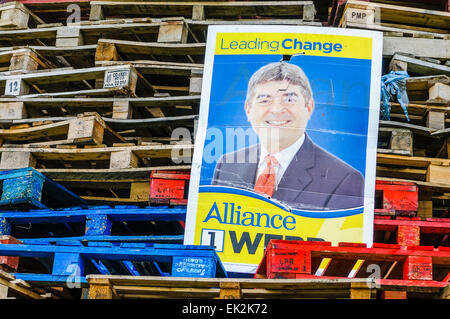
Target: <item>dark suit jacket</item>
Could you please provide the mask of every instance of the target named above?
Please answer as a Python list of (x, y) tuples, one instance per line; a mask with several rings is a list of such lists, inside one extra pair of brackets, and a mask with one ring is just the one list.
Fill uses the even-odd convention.
[[(306, 134), (305, 140), (286, 170), (279, 183), (273, 198), (293, 208), (309, 210), (327, 210), (353, 208), (363, 206), (364, 200), (364, 179), (360, 172), (312, 142)], [(259, 144), (223, 155), (219, 160), (216, 166), (212, 185), (221, 185), (246, 189), (253, 191), (254, 187), (259, 159)]]

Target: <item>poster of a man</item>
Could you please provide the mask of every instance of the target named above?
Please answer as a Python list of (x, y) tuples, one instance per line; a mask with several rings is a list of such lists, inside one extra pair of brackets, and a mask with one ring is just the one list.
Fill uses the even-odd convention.
[(208, 28), (208, 32), (199, 115), (191, 172), (184, 243), (213, 246), (228, 272), (254, 273), (270, 240), (275, 239), (365, 243), (369, 245), (373, 242), (373, 219), (381, 71), (382, 33), (360, 30), (295, 26), (213, 26)]
[(308, 79), (301, 67), (285, 62), (275, 62), (265, 65), (253, 74), (249, 82), (245, 104), (245, 112), (248, 120), (259, 137), (260, 143), (222, 156), (216, 166), (212, 184), (244, 188), (266, 195), (292, 207), (317, 210), (342, 209), (363, 206), (364, 196), (364, 180), (361, 173), (314, 143), (306, 133), (306, 126), (314, 110), (314, 102), (313, 93)]

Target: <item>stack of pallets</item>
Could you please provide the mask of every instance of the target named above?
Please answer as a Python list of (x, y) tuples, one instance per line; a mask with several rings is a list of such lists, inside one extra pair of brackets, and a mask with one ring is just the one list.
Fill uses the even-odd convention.
[[(35, 196), (20, 206), (13, 201), (0, 212), (0, 223), (2, 267), (11, 272), (20, 280), (51, 293), (53, 297), (75, 297), (80, 295), (80, 287), (87, 287), (85, 276), (96, 274), (106, 275), (223, 277), (227, 276), (212, 248), (182, 246), (190, 163), (193, 147), (194, 127), (199, 108), (207, 26), (214, 24), (247, 24), (322, 25), (313, 19), (316, 11), (313, 1), (260, 2), (179, 2), (167, 3), (138, 1), (24, 1), (2, 3), (0, 26), (0, 169), (7, 174), (23, 170), (37, 176), (44, 176), (47, 184), (57, 185), (75, 197), (78, 203), (72, 203), (55, 194), (64, 204), (48, 205), (48, 191), (43, 197)], [(328, 6), (317, 6), (322, 16)]]
[[(450, 14), (448, 8), (448, 1), (361, 1), (351, 0), (345, 1), (335, 0), (331, 11), (329, 24), (337, 27), (376, 30), (383, 32), (383, 75), (393, 71), (407, 71), (406, 88), (409, 101), (406, 116), (398, 101), (392, 101), (390, 119), (381, 119), (378, 139), (376, 214), (389, 215), (401, 214), (426, 218), (437, 217), (448, 217), (450, 181), (450, 128), (449, 112), (450, 90), (449, 80), (450, 72)], [(411, 190), (407, 190), (408, 186), (417, 187), (417, 193), (413, 200)], [(404, 194), (409, 194), (408, 199), (400, 200)]]
[[(441, 290), (448, 278), (448, 212), (450, 199), (449, 62), (450, 15), (447, 0), (364, 1), (346, 0), (283, 1), (210, 1), (160, 2), (152, 1), (20, 0), (0, 4), (0, 170), (4, 172), (2, 186), (0, 220), (1, 266), (15, 275), (4, 280), (23, 295), (32, 285), (37, 296), (79, 297), (82, 287), (94, 287), (89, 297), (184, 296), (196, 286), (200, 297), (369, 297), (436, 296), (449, 296)], [(227, 276), (212, 250), (182, 245), (189, 173), (194, 141), (195, 122), (199, 109), (207, 26), (234, 24), (302, 25), (368, 29), (383, 31), (383, 75), (392, 70), (407, 70), (408, 121), (399, 103), (392, 101), (390, 119), (380, 121), (377, 166), (375, 241), (380, 245), (375, 255), (360, 247), (341, 247), (322, 255), (329, 246), (308, 247), (313, 265), (319, 267), (303, 274), (304, 282), (254, 282), (247, 280), (227, 282), (215, 279), (194, 282), (141, 276), (174, 276), (178, 274), (211, 277)], [(380, 294), (370, 289), (360, 271), (362, 257), (385, 260)], [(401, 271), (414, 264), (417, 255), (428, 258), (424, 267), (439, 265), (438, 278), (424, 272), (424, 279), (408, 285), (401, 281), (409, 275)], [(349, 264), (354, 267), (350, 282), (323, 279), (326, 268), (330, 277), (346, 277)], [(13, 187), (20, 178), (28, 179), (22, 190)], [(317, 269), (322, 269), (321, 278), (310, 279)], [(327, 266), (326, 259), (334, 256), (337, 260)], [(426, 286), (427, 280), (441, 283)], [(327, 296), (326, 285), (333, 292)]]

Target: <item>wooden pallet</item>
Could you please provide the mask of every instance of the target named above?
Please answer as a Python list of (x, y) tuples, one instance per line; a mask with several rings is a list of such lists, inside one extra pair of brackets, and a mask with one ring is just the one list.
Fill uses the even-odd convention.
[[(444, 128), (445, 120), (444, 116), (438, 118), (439, 113), (435, 116), (431, 110), (425, 116), (423, 121), (427, 121), (429, 127), (411, 124), (403, 122), (380, 120), (379, 126), (378, 145), (377, 152), (381, 154), (391, 154), (411, 156), (417, 156), (443, 158), (448, 158), (449, 136), (449, 130)], [(397, 114), (393, 114), (397, 118)]]
[(63, 23), (65, 24), (68, 18), (68, 16), (74, 13), (73, 9), (68, 11), (68, 5), (75, 4), (80, 8), (81, 20), (87, 20), (89, 16), (90, 7), (89, 0), (43, 0), (45, 1), (37, 0), (20, 0), (20, 2), (27, 6), (28, 9), (40, 17), (44, 20), (49, 24)]
[(417, 287), (423, 287), (446, 288), (450, 276), (450, 248), (446, 247), (435, 248), (431, 247), (413, 246), (403, 247), (399, 245), (382, 244), (374, 243), (372, 248), (366, 248), (366, 244), (341, 243), (337, 246), (333, 246), (328, 242), (311, 242), (276, 240), (271, 240), (266, 248), (265, 253), (256, 273), (255, 278), (357, 278), (370, 278), (371, 271), (363, 271), (370, 265), (379, 266), (381, 279), (377, 277), (376, 284), (385, 286), (387, 291), (395, 289), (388, 288), (390, 284)]
[[(106, 179), (102, 174), (90, 174), (88, 178), (82, 178), (78, 176), (72, 179), (68, 178), (68, 174), (64, 174), (64, 178), (55, 180), (76, 193), (83, 199), (92, 205), (143, 205), (154, 204), (183, 205), (187, 205), (187, 194), (190, 176), (189, 171), (181, 171), (179, 166), (168, 166), (166, 170), (157, 167), (139, 171), (129, 170), (121, 171), (119, 176), (124, 179)], [(62, 175), (61, 172), (49, 172), (46, 170), (50, 176), (57, 174)], [(141, 177), (134, 177), (139, 174), (145, 176)], [(87, 174), (84, 170), (80, 175)]]
[(297, 299), (312, 298), (329, 298), (366, 299), (375, 298), (376, 289), (370, 289), (370, 281), (358, 279), (339, 279), (335, 280), (321, 279), (240, 279), (236, 278), (230, 279), (204, 278), (180, 278), (145, 276), (134, 277), (128, 276), (116, 276), (90, 275), (86, 277), (89, 285), (89, 299), (121, 299), (176, 298), (191, 299), (196, 298), (218, 299), (275, 298), (293, 298)]
[[(58, 69), (45, 72), (39, 72), (15, 75), (7, 74), (0, 76), (0, 84), (4, 91), (4, 96), (18, 96), (34, 98), (49, 96), (58, 97), (87, 95), (91, 96), (121, 94), (125, 94), (129, 96), (152, 96), (164, 93), (170, 93), (174, 95), (199, 94), (199, 89), (191, 90), (191, 77), (198, 77), (197, 73), (202, 74), (203, 66), (197, 64), (167, 63), (149, 60), (145, 61), (97, 62), (98, 67), (82, 69)], [(124, 73), (119, 82), (114, 80), (119, 73)], [(31, 87), (36, 93), (30, 94)], [(95, 80), (95, 83), (88, 83), (89, 80)], [(78, 92), (73, 89), (79, 88)]]
[(122, 169), (142, 167), (145, 159), (154, 159), (156, 164), (157, 159), (162, 159), (166, 162), (170, 160), (182, 163), (190, 160), (193, 147), (193, 144), (161, 145), (139, 146), (131, 146), (127, 144), (127, 146), (120, 146), (76, 149), (72, 148), (36, 148), (32, 147), (12, 148), (0, 148), (1, 156), (0, 169), (9, 169), (33, 166), (37, 168), (62, 168), (63, 164), (71, 163), (75, 167), (87, 169), (92, 168), (101, 168)]
[[(399, 6), (412, 7), (433, 10), (449, 11), (448, 1), (444, 0), (431, 0), (425, 2), (421, 0), (404, 0), (406, 1), (398, 0), (372, 0), (368, 2), (378, 3), (391, 4)], [(328, 17), (328, 25), (330, 26), (337, 25), (341, 18), (344, 11), (347, 0), (332, 0), (330, 10)]]
[(449, 76), (445, 75), (430, 75), (432, 76), (427, 76), (411, 77), (406, 79), (406, 86), (409, 99), (414, 103), (420, 101), (424, 104), (429, 105), (437, 105), (448, 106), (450, 101), (443, 95), (438, 96), (439, 92), (432, 92), (431, 88), (437, 84), (440, 86), (447, 86), (450, 84), (450, 80)]
[[(202, 43), (206, 42), (206, 34), (207, 30), (210, 25), (233, 25), (237, 24), (252, 25), (256, 24), (279, 25), (298, 25), (321, 26), (321, 22), (305, 21), (301, 19), (260, 19), (235, 21), (229, 20), (203, 20), (187, 19), (182, 17), (172, 18), (154, 18), (113, 19), (96, 21), (81, 21), (77, 24), (69, 24), (65, 27), (63, 26), (43, 25), (36, 28), (24, 30), (0, 30), (0, 43), (3, 47), (34, 46), (40, 47), (44, 41), (48, 46), (52, 47), (56, 46), (57, 35), (59, 30), (69, 27), (75, 28), (81, 30), (77, 34), (72, 36), (70, 41), (67, 39), (59, 44), (69, 44), (77, 41), (87, 47), (97, 44), (98, 40), (101, 38), (142, 42), (163, 43), (166, 41), (173, 43), (182, 43), (183, 40), (187, 43)], [(176, 28), (164, 28), (165, 25), (181, 24)], [(171, 49), (169, 46), (167, 50)]]
[(366, 29), (375, 24), (397, 27), (401, 28), (441, 33), (447, 33), (450, 29), (450, 13), (439, 11), (385, 4), (353, 0), (347, 0), (342, 17), (339, 22), (339, 27), (345, 27), (350, 23), (356, 23), (362, 25), (366, 25)]
[[(108, 117), (115, 119), (140, 119), (160, 117), (152, 121), (163, 121), (162, 116), (187, 115), (198, 114), (200, 99), (199, 95), (191, 96), (172, 96), (129, 98), (120, 97), (94, 98), (81, 97), (69, 98), (25, 98), (21, 97), (13, 98), (0, 98), (0, 120), (7, 120), (9, 126), (10, 120), (14, 120), (11, 124), (25, 124), (19, 119), (32, 118), (37, 118), (39, 122), (45, 117), (60, 117), (79, 114), (85, 112), (96, 112), (103, 116), (106, 122)], [(107, 123), (114, 128), (112, 119)], [(148, 125), (157, 124), (150, 121)]]
[(15, 276), (7, 272), (0, 270), (0, 299), (45, 299), (43, 296), (33, 291), (33, 290), (29, 283), (19, 279), (16, 279)]
[(115, 143), (126, 143), (125, 139), (110, 128), (103, 120), (98, 113), (86, 113), (80, 115), (76, 118), (69, 120), (46, 124), (47, 122), (34, 122), (35, 125), (24, 124), (20, 126), (13, 126), (7, 129), (0, 129), (0, 138), (4, 147), (14, 147), (14, 144), (21, 144), (24, 146), (48, 146), (74, 144), (81, 145), (104, 145), (111, 146)]
[(449, 66), (436, 63), (440, 61), (432, 61), (434, 62), (425, 61), (407, 56), (405, 55), (396, 53), (392, 58), (388, 68), (391, 70), (403, 70), (407, 71), (410, 76), (420, 76), (443, 75), (450, 76), (450, 68)]
[(411, 130), (406, 128), (380, 127), (378, 135), (378, 145), (377, 152), (385, 154), (393, 154), (411, 156), (413, 155), (413, 135)]
[[(105, 61), (118, 60), (119, 56), (126, 60), (143, 60), (143, 57), (153, 57), (154, 60), (165, 61), (172, 61), (197, 63), (203, 63), (203, 57), (205, 52), (206, 44), (204, 43), (166, 43), (150, 42), (132, 41), (105, 39), (99, 39), (96, 54), (96, 61)], [(198, 65), (192, 67), (203, 67)]]
[(108, 17), (120, 16), (147, 17), (184, 17), (189, 18), (194, 17), (201, 20), (206, 19), (225, 19), (248, 18), (256, 16), (267, 17), (286, 17), (301, 18), (306, 21), (313, 21), (315, 11), (313, 1), (294, 1), (264, 2), (260, 1), (244, 2), (240, 1), (229, 3), (231, 2), (123, 2), (91, 1), (91, 7), (90, 20), (103, 20)]
[[(99, 67), (83, 69), (65, 69), (52, 70), (45, 72), (38, 72), (15, 75), (6, 75), (0, 76), (0, 84), (4, 89), (4, 95), (9, 96), (38, 97), (47, 95), (52, 96), (69, 96), (85, 94), (125, 94), (129, 96), (135, 96), (136, 89), (138, 78), (136, 70), (130, 65), (124, 65), (116, 67)], [(86, 81), (97, 79), (104, 80), (102, 88), (97, 90), (90, 84)], [(29, 94), (31, 88), (38, 92), (37, 94)], [(119, 81), (115, 81), (116, 75), (122, 75)], [(78, 84), (79, 91), (74, 90)]]
[(423, 181), (434, 184), (440, 185), (444, 185), (448, 184), (449, 176), (449, 159), (434, 158), (413, 156), (412, 157), (400, 155), (377, 153), (377, 176), (382, 177), (392, 177), (418, 181)]

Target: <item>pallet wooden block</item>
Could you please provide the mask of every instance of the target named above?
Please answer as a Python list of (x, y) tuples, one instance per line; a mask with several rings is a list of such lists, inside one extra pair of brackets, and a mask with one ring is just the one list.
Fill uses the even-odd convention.
[(445, 166), (435, 165), (432, 164), (428, 166), (427, 171), (426, 181), (431, 182), (446, 184), (449, 182), (450, 178), (450, 168), (449, 166)]
[(0, 119), (12, 119), (10, 120), (18, 119), (22, 119), (26, 117), (27, 115), (25, 104), (22, 102), (9, 102), (5, 103), (1, 103), (0, 108)]
[(43, 23), (45, 22), (25, 7), (22, 3), (17, 1), (5, 3), (0, 5), (0, 28), (22, 28), (20, 29), (26, 28), (29, 26), (33, 27), (37, 24)]
[(2, 194), (0, 200), (0, 206), (5, 207), (33, 207), (42, 208), (60, 206), (65, 207), (79, 205), (86, 205), (86, 202), (70, 191), (49, 179), (42, 174), (31, 168), (24, 168), (26, 169), (11, 170), (0, 172), (0, 178), (2, 182)]
[[(435, 76), (431, 76), (411, 77), (406, 79), (407, 92), (410, 99), (410, 101), (423, 101), (424, 104), (428, 104), (432, 105), (434, 104), (438, 105), (441, 103), (445, 105), (446, 100), (438, 100), (442, 95), (445, 96), (445, 91), (450, 82), (450, 78), (445, 75), (437, 75)], [(442, 92), (438, 89), (444, 88)]]
[(411, 130), (407, 129), (380, 127), (379, 130), (378, 148), (377, 151), (379, 153), (383, 153), (413, 156), (413, 135)]
[(440, 83), (439, 82), (432, 85), (429, 90), (429, 100), (434, 101), (436, 100), (444, 102), (450, 102), (450, 87), (448, 84)]
[(56, 46), (59, 47), (73, 47), (80, 46), (84, 44), (83, 35), (81, 29), (77, 27), (73, 26), (68, 26), (66, 27), (62, 27), (58, 28), (56, 36)]
[(186, 25), (183, 19), (169, 19), (164, 21), (163, 21), (161, 25), (159, 30), (157, 42), (168, 43), (187, 43), (188, 30)]
[(40, 57), (36, 51), (30, 48), (22, 48), (13, 50), (0, 52), (0, 63), (3, 64), (4, 63), (8, 65), (8, 70), (17, 74), (30, 72), (35, 71), (40, 67), (47, 67), (46, 63), (42, 61), (42, 57)]

